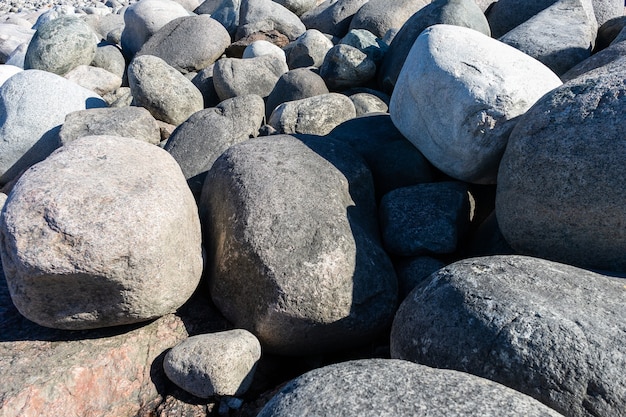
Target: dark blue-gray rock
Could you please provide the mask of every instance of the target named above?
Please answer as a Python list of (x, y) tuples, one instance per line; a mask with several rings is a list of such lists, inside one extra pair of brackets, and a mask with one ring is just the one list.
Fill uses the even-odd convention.
[(343, 37), (348, 32), (351, 20), (361, 7), (369, 1), (367, 0), (325, 0), (314, 8), (301, 16), (301, 20), (305, 25), (307, 29), (316, 29), (324, 33), (339, 37)]
[(231, 36), (234, 35), (238, 25), (239, 25), (239, 13), (241, 2), (241, 0), (205, 0), (193, 11), (197, 14), (207, 14), (220, 23), (228, 31)]
[(85, 136), (104, 135), (132, 138), (156, 145), (160, 142), (160, 132), (156, 121), (148, 111), (141, 107), (128, 107), (126, 108), (106, 108), (75, 111), (67, 115), (59, 133), (59, 144), (63, 146), (77, 139)]
[(435, 0), (418, 11), (406, 21), (391, 43), (381, 67), (379, 71), (378, 80), (380, 88), (386, 93), (391, 94), (404, 63), (416, 39), (427, 27), (438, 24), (444, 24), (467, 27), (490, 36), (490, 28), (485, 16), (474, 0)]
[(261, 356), (261, 347), (257, 338), (248, 331), (240, 329), (192, 336), (181, 342), (168, 351), (164, 358), (163, 364), (165, 373), (170, 380), (186, 391), (200, 398), (208, 398), (216, 396), (241, 396), (246, 393), (252, 382), (255, 372), (257, 363)]
[(523, 2), (516, 0), (498, 0), (487, 10), (486, 15), (488, 21), (494, 38), (499, 38), (508, 32), (560, 0), (527, 0)]
[(12, 301), (25, 317), (43, 326), (71, 330), (89, 329), (142, 322), (174, 312), (190, 298), (199, 283), (203, 266), (200, 226), (197, 207), (177, 164), (169, 154), (158, 147), (138, 140), (113, 136), (92, 136), (78, 139), (60, 148), (46, 159), (25, 172), (16, 183), (0, 216), (0, 254)]
[(560, 77), (565, 82), (569, 81), (588, 72), (605, 66), (617, 60), (623, 60), (626, 55), (626, 42), (621, 41), (611, 45), (592, 55), (588, 58), (576, 65)]
[(531, 396), (567, 416), (580, 417), (623, 416), (626, 409), (626, 330), (625, 279), (607, 276), (566, 265), (535, 258), (511, 255), (466, 259), (452, 264), (435, 273), (407, 297), (396, 314), (391, 334), (391, 357), (409, 360), (433, 367), (454, 369), (491, 379)]
[(388, 103), (387, 103), (377, 96), (373, 94), (363, 92), (350, 95), (349, 96), (353, 103), (355, 107), (357, 117), (371, 113), (388, 113)]
[(400, 29), (411, 16), (422, 8), (429, 4), (429, 0), (370, 0), (361, 7), (353, 17), (350, 23), (349, 29), (364, 29), (369, 31), (379, 38), (383, 38), (388, 31), (394, 29)]
[(259, 338), (265, 351), (288, 355), (318, 354), (367, 343), (386, 327), (395, 310), (397, 291), (397, 282), (391, 263), (379, 244), (371, 174), (363, 162), (350, 148), (329, 139), (302, 141), (288, 135), (249, 140), (233, 146), (220, 156), (209, 172), (203, 188), (200, 208), (208, 247), (209, 286), (212, 299), (224, 316), (236, 326), (251, 331)]
[(382, 40), (378, 38), (370, 31), (363, 29), (351, 29), (340, 41), (339, 43), (349, 45), (354, 47), (365, 53), (369, 57), (376, 63), (378, 63), (383, 59), (388, 47)]
[(459, 182), (442, 182), (438, 183), (422, 184), (396, 189), (388, 193), (382, 198), (380, 206), (380, 220), (382, 237), (385, 248), (391, 254), (402, 256), (413, 256), (435, 254), (449, 254), (455, 252), (459, 241), (468, 230), (470, 219), (470, 207), (467, 185)]
[(549, 92), (521, 117), (511, 135), (499, 169), (496, 199), (496, 213), (501, 230), (509, 244), (521, 253), (592, 268), (626, 271), (626, 221), (624, 209), (626, 195), (615, 190), (621, 190), (626, 176), (626, 165), (622, 163), (626, 137), (623, 120), (626, 116), (626, 88), (623, 82), (626, 72), (623, 59), (582, 75)]
[(322, 33), (315, 29), (309, 29), (289, 45), (286, 49), (287, 62), (290, 69), (306, 67), (320, 67), (322, 64), (327, 53), (333, 46), (332, 41)]
[(271, 93), (281, 75), (285, 73), (289, 70), (285, 61), (272, 55), (265, 55), (259, 57), (246, 59), (232, 58), (224, 58), (217, 61), (214, 66), (213, 71), (213, 83), (218, 96), (222, 100), (242, 95), (256, 94), (264, 98)]
[(122, 78), (102, 68), (88, 65), (79, 65), (74, 68), (65, 74), (63, 77), (87, 89), (92, 91), (100, 96), (103, 96), (116, 90), (122, 86)]
[(188, 183), (195, 195), (199, 195), (207, 172), (218, 157), (232, 145), (258, 135), (258, 131), (262, 124), (265, 111), (263, 99), (255, 95), (236, 97), (222, 101), (216, 107), (202, 110), (194, 114), (174, 130), (163, 148), (170, 153), (179, 164)]
[(598, 32), (594, 49), (594, 54), (609, 46), (618, 36), (622, 30), (626, 25), (626, 16), (622, 16), (611, 19), (603, 24), (598, 28)]
[(434, 417), (463, 417), (474, 416), (493, 417), (510, 416), (556, 417), (560, 414), (529, 397), (504, 386), (475, 376), (451, 370), (435, 369), (405, 361), (390, 359), (364, 359), (335, 364), (311, 371), (291, 381), (277, 393), (261, 411), (257, 417), (296, 417), (307, 415), (322, 417), (387, 417), (428, 415)]
[(593, 11), (591, 0), (560, 0), (551, 6), (545, 9), (499, 38), (501, 42), (508, 44), (543, 63), (558, 75), (562, 75), (574, 66), (589, 57), (593, 49), (598, 27)]
[(123, 79), (125, 77), (126, 63), (124, 56), (118, 46), (107, 42), (100, 42), (97, 46), (95, 55), (90, 65), (104, 69), (114, 74)]
[(561, 84), (560, 79), (547, 67), (516, 49), (469, 28), (447, 25), (434, 25), (425, 30), (417, 39), (407, 58), (392, 95), (389, 112), (397, 128), (441, 171), (455, 179), (478, 184), (495, 184), (498, 167), (509, 136), (517, 121), (517, 117), (524, 113), (544, 94)]
[(425, 280), (433, 273), (446, 266), (446, 263), (438, 259), (428, 256), (417, 256), (415, 257), (403, 258), (393, 263), (398, 277), (399, 287), (399, 298), (401, 302), (407, 297), (412, 290)]
[(499, 227), (495, 210), (493, 210), (478, 226), (472, 234), (471, 240), (467, 244), (464, 257), (472, 257), (498, 255), (512, 255), (516, 253), (506, 241)]
[(376, 73), (376, 63), (368, 55), (356, 48), (345, 44), (339, 44), (330, 49), (326, 55), (320, 70), (320, 75), (325, 81), (331, 91), (338, 91), (353, 87), (363, 86), (375, 77)]
[(259, 30), (275, 30), (287, 36), (290, 40), (294, 40), (299, 36), (303, 34), (307, 29), (298, 16), (277, 2), (270, 0), (242, 0), (240, 8), (240, 20), (236, 38), (238, 39), (255, 32)]
[(177, 70), (170, 66), (163, 59), (150, 55), (141, 55), (132, 60), (128, 68), (128, 77), (134, 104), (144, 107), (157, 119), (175, 125), (179, 125), (195, 112), (203, 109), (204, 99), (199, 90)]
[(349, 120), (341, 124), (331, 131), (329, 136), (350, 145), (366, 162), (372, 173), (374, 181), (377, 199), (378, 200), (388, 192), (394, 189), (432, 181), (434, 176), (432, 167), (420, 151), (407, 140), (397, 129), (393, 124), (389, 115), (370, 115)]
[(271, 114), (276, 107), (284, 102), (293, 101), (329, 93), (328, 89), (323, 79), (317, 73), (305, 68), (298, 68), (287, 72), (280, 77), (272, 91), (267, 98), (266, 111), (266, 119), (269, 120)]
[(191, 80), (192, 82), (201, 93), (203, 97), (204, 101), (204, 108), (214, 107), (221, 101), (215, 89), (213, 81), (213, 75), (214, 63), (206, 68), (198, 72)]
[(137, 55), (153, 55), (161, 58), (181, 73), (194, 72), (202, 70), (215, 62), (224, 52), (230, 43), (230, 37), (226, 29), (217, 21), (206, 15), (182, 17), (170, 21), (160, 29), (142, 46)]
[(93, 92), (50, 72), (35, 70), (27, 70), (14, 75), (0, 87), (0, 112), (2, 116), (0, 123), (0, 183), (5, 184), (30, 166), (46, 158), (58, 145), (58, 131), (68, 113), (89, 108), (106, 107), (106, 103)]
[(98, 40), (89, 25), (79, 18), (67, 16), (59, 18), (42, 25), (34, 35), (28, 47), (25, 57), (24, 69), (37, 69), (63, 75), (79, 65), (89, 65), (95, 56)]
[(273, 111), (269, 119), (268, 124), (275, 129), (277, 133), (298, 134), (325, 135), (341, 123), (352, 118), (356, 117), (356, 111), (354, 105), (350, 99), (344, 95), (336, 93), (328, 93), (293, 101), (288, 101), (277, 106)]

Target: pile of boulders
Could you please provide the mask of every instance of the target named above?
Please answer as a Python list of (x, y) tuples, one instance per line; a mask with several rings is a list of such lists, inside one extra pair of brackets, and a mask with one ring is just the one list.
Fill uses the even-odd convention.
[(0, 416), (69, 415), (93, 416), (320, 415), (571, 416), (626, 417), (626, 163), (626, 22), (622, 0), (205, 0), (139, 0), (19, 11), (0, 17), (0, 254), (4, 278), (0, 280)]

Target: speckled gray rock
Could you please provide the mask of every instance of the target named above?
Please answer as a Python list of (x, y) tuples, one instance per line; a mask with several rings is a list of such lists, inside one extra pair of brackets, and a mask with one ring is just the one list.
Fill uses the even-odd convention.
[(306, 134), (325, 135), (341, 123), (352, 118), (356, 117), (356, 111), (354, 105), (350, 99), (344, 95), (336, 93), (328, 93), (293, 101), (283, 103), (276, 107), (272, 113), (268, 122), (277, 132), (290, 134), (295, 133)]
[(560, 79), (547, 67), (517, 50), (469, 28), (446, 25), (434, 25), (425, 30), (416, 41), (399, 76), (390, 104), (390, 113), (395, 125), (434, 165), (449, 176), (463, 181), (481, 184), (495, 183), (499, 163), (510, 133), (517, 122), (516, 117), (522, 114), (536, 101), (547, 92), (561, 84)]
[(140, 322), (173, 312), (189, 299), (199, 282), (203, 264), (200, 229), (196, 204), (175, 161), (159, 147), (128, 138), (100, 136), (82, 138), (60, 148), (52, 155), (26, 172), (14, 186), (0, 218), (0, 254), (13, 303), (25, 317), (43, 326), (64, 329), (88, 329)]
[(58, 145), (57, 138), (58, 130), (68, 113), (89, 108), (106, 107), (106, 103), (92, 91), (83, 88), (53, 73), (37, 70), (28, 70), (17, 73), (4, 83), (0, 89), (0, 113), (4, 116), (0, 125), (0, 183), (5, 184), (33, 164), (45, 159)]
[(560, 0), (527, 0), (523, 2), (516, 0), (499, 0), (487, 11), (486, 16), (492, 31), (493, 37), (498, 38), (502, 36), (506, 33), (555, 3)]
[(266, 55), (258, 57), (246, 59), (230, 58), (224, 58), (217, 61), (214, 66), (213, 73), (213, 83), (219, 98), (223, 100), (237, 96), (253, 94), (258, 95), (264, 98), (270, 94), (281, 75), (285, 73), (289, 70), (285, 61), (272, 55)]
[(173, 347), (165, 356), (163, 365), (166, 374), (171, 381), (186, 391), (200, 398), (209, 398), (215, 396), (241, 396), (248, 390), (255, 372), (256, 365), (261, 355), (261, 347), (257, 338), (247, 330), (236, 329), (222, 332), (205, 334), (190, 337)]
[(560, 0), (554, 4), (508, 32), (498, 40), (512, 46), (543, 63), (558, 75), (562, 75), (574, 66), (590, 56), (594, 45), (598, 27), (593, 11), (591, 0)]
[(230, 35), (234, 35), (238, 25), (239, 25), (239, 15), (241, 0), (205, 0), (193, 11), (198, 14), (207, 14), (224, 26)]
[(281, 59), (286, 60), (285, 52), (279, 47), (272, 43), (265, 40), (256, 40), (251, 43), (244, 49), (243, 53), (242, 58), (252, 58), (265, 55), (273, 55)]
[(291, 69), (314, 66), (315, 67), (321, 67), (327, 52), (333, 47), (332, 41), (322, 33), (315, 29), (309, 29), (290, 44), (286, 51), (288, 67)]
[(230, 43), (230, 37), (226, 29), (217, 21), (206, 15), (182, 17), (170, 21), (161, 28), (142, 46), (137, 55), (153, 55), (161, 58), (174, 68), (183, 73), (199, 71), (214, 63), (224, 52)]
[(53, 20), (41, 26), (34, 35), (28, 47), (25, 57), (24, 69), (37, 69), (63, 75), (79, 65), (90, 65), (95, 55), (98, 40), (89, 25), (79, 18), (67, 16)]
[(4, 65), (0, 65), (0, 87), (7, 80), (12, 76), (18, 73), (19, 72), (23, 71), (23, 69), (17, 66), (11, 65), (6, 65), (2, 64)]
[(266, 117), (269, 121), (272, 111), (279, 105), (285, 102), (298, 100), (315, 96), (329, 93), (328, 89), (323, 79), (316, 73), (308, 69), (303, 68), (299, 68), (287, 72), (280, 77), (272, 91), (267, 98), (266, 111)]
[(446, 24), (471, 28), (490, 37), (490, 30), (488, 22), (483, 13), (473, 0), (436, 0), (421, 9), (408, 19), (392, 41), (379, 71), (378, 80), (380, 88), (386, 93), (391, 94), (404, 63), (416, 39), (427, 27), (438, 24)]
[(467, 259), (450, 265), (438, 271), (412, 292), (402, 304), (395, 317), (391, 335), (391, 357), (411, 360), (430, 366), (459, 370), (494, 380), (533, 397), (567, 416), (578, 417), (623, 416), (626, 409), (626, 325), (625, 282), (623, 278), (615, 278), (541, 259), (510, 255)]
[(416, 415), (426, 415), (434, 417), (460, 417), (479, 416), (490, 417), (511, 416), (556, 417), (561, 415), (529, 397), (497, 383), (456, 371), (435, 369), (401, 360), (367, 359), (335, 364), (311, 371), (293, 380), (274, 396), (257, 417), (296, 417), (306, 415), (313, 415), (321, 417), (352, 417), (363, 416), (390, 417)]
[(247, 95), (224, 100), (214, 108), (204, 109), (194, 114), (176, 129), (169, 138), (164, 149), (170, 153), (179, 164), (187, 181), (194, 194), (200, 194), (206, 173), (210, 169), (217, 158), (232, 145), (258, 135), (258, 131), (263, 122), (265, 110), (263, 99), (255, 95)]
[(503, 235), (512, 247), (522, 253), (593, 268), (626, 271), (626, 246), (624, 194), (619, 192), (626, 177), (626, 167), (622, 162), (625, 133), (623, 120), (626, 116), (624, 78), (626, 74), (623, 59), (612, 63), (575, 78), (544, 96), (521, 118), (511, 136), (500, 166), (496, 199), (497, 216)]
[(383, 59), (388, 47), (382, 40), (378, 38), (370, 31), (363, 29), (351, 29), (340, 41), (339, 43), (349, 45), (354, 47), (365, 53), (369, 58), (378, 63)]
[(102, 68), (86, 65), (80, 65), (67, 72), (63, 77), (101, 96), (114, 91), (121, 87), (122, 83), (122, 78)]
[(203, 109), (204, 99), (199, 90), (183, 75), (160, 58), (149, 55), (141, 55), (132, 60), (128, 68), (128, 77), (133, 99), (135, 104), (147, 108), (156, 119), (175, 125), (180, 124), (195, 112)]
[(440, 182), (442, 183), (422, 184), (396, 189), (385, 195), (382, 199), (380, 206), (380, 218), (381, 230), (384, 246), (389, 253), (401, 256), (412, 256), (432, 254), (446, 254), (453, 253), (457, 248), (458, 243), (468, 229), (470, 220), (470, 209), (467, 185), (459, 182)]
[(125, 75), (126, 65), (125, 59), (118, 46), (105, 42), (101, 42), (97, 47), (95, 55), (90, 65), (104, 69), (114, 74), (123, 79)]
[(128, 107), (123, 109), (115, 108), (91, 109), (72, 112), (67, 115), (59, 133), (59, 140), (61, 147), (81, 137), (97, 135), (108, 135), (132, 138), (156, 145), (160, 142), (159, 128), (156, 121), (148, 111), (141, 107)]
[(375, 95), (368, 93), (358, 93), (349, 96), (355, 106), (356, 114), (357, 117), (371, 113), (388, 113), (388, 104), (383, 101), (382, 99)]
[(240, 18), (239, 27), (237, 33), (237, 39), (256, 31), (257, 30), (245, 31), (245, 26), (253, 26), (251, 27), (267, 30), (275, 30), (287, 36), (290, 40), (294, 40), (299, 36), (303, 34), (307, 29), (298, 16), (277, 2), (270, 0), (242, 0), (240, 8)]
[(345, 44), (340, 44), (335, 46), (328, 51), (320, 68), (320, 76), (324, 79), (330, 90), (335, 91), (364, 85), (376, 76), (376, 63), (368, 55), (356, 48)]
[(318, 0), (273, 0), (277, 3), (283, 6), (298, 16), (302, 16), (301, 15), (317, 6)]
[(211, 242), (208, 254), (210, 269), (209, 287), (213, 301), (229, 321), (254, 333), (268, 352), (290, 355), (303, 355), (344, 349), (370, 341), (387, 325), (395, 310), (397, 283), (391, 263), (379, 244), (371, 175), (362, 160), (347, 147), (331, 140), (312, 140), (304, 142), (286, 134), (246, 141), (231, 147), (215, 162), (205, 181), (200, 206), (207, 242)]
[(617, 60), (623, 59), (626, 55), (626, 42), (618, 42), (594, 54), (590, 57), (581, 62), (569, 70), (561, 76), (562, 82), (566, 82), (595, 69), (603, 67)]
[(203, 96), (205, 108), (215, 107), (220, 101), (214, 86), (213, 79), (213, 75), (214, 63), (196, 74), (192, 79), (192, 83), (196, 86)]
[(398, 261), (394, 262), (394, 266), (397, 273), (399, 284), (399, 294), (400, 302), (404, 300), (412, 290), (425, 280), (433, 273), (446, 266), (446, 263), (438, 259), (428, 256), (416, 256), (418, 257), (402, 258)]
[(301, 16), (301, 20), (305, 25), (307, 29), (316, 29), (324, 33), (339, 37), (343, 37), (348, 32), (351, 20), (361, 7), (369, 1), (367, 0), (327, 0), (322, 2), (316, 7)]
[(592, 0), (593, 10), (599, 27), (613, 18), (624, 16), (624, 2), (620, 0)]
[(391, 29), (400, 29), (409, 18), (419, 10), (429, 4), (429, 0), (370, 0), (361, 7), (353, 17), (350, 23), (349, 29), (365, 29), (373, 33), (376, 37), (381, 38)]

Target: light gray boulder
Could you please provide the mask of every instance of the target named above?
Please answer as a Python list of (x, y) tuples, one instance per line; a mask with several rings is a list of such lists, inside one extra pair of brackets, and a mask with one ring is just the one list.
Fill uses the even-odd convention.
[(237, 96), (253, 94), (258, 95), (264, 98), (270, 94), (281, 75), (285, 73), (289, 70), (284, 59), (279, 58), (273, 55), (264, 55), (259, 57), (246, 59), (230, 58), (225, 58), (218, 60), (215, 64), (213, 71), (213, 81), (215, 89), (220, 99), (223, 100)]
[(36, 30), (8, 23), (2, 23), (0, 26), (0, 63), (6, 63), (13, 52), (21, 45), (28, 45)]
[(516, 118), (525, 112), (544, 94), (561, 84), (559, 78), (549, 69), (539, 62), (511, 47), (471, 29), (449, 25), (435, 25), (424, 31), (416, 41), (401, 72), (390, 103), (390, 113), (395, 125), (434, 165), (449, 176), (463, 181), (481, 184), (495, 183), (499, 163), (511, 131), (517, 122)]
[(378, 80), (381, 90), (388, 94), (392, 93), (402, 68), (413, 45), (418, 37), (427, 27), (438, 24), (452, 25), (470, 28), (490, 36), (490, 30), (489, 25), (483, 13), (473, 0), (436, 0), (419, 10), (405, 22), (393, 39), (386, 54), (378, 74)]
[(564, 415), (576, 417), (621, 416), (626, 408), (626, 324), (623, 319), (626, 315), (624, 280), (541, 259), (510, 255), (467, 259), (451, 264), (432, 275), (405, 299), (395, 317), (391, 335), (391, 357), (409, 360), (433, 367), (459, 370), (496, 381), (535, 398)]
[(355, 107), (357, 117), (371, 113), (388, 113), (388, 104), (384, 102), (381, 98), (373, 94), (363, 92), (349, 95), (350, 100), (352, 101)]
[(301, 15), (317, 6), (319, 0), (273, 0), (277, 3), (283, 6), (298, 16), (302, 16)]
[(243, 53), (242, 58), (254, 58), (259, 56), (268, 55), (273, 55), (277, 57), (286, 61), (285, 51), (281, 48), (272, 43), (265, 40), (258, 40), (254, 41), (245, 48)]
[(205, 0), (193, 11), (197, 14), (207, 14), (224, 26), (231, 36), (233, 36), (239, 24), (239, 15), (241, 0)]
[(372, 33), (364, 29), (351, 29), (340, 41), (339, 43), (349, 45), (354, 47), (365, 53), (366, 55), (376, 63), (378, 63), (383, 59), (388, 47), (388, 45), (378, 38)]
[(215, 62), (224, 52), (230, 43), (230, 36), (225, 28), (217, 21), (206, 15), (181, 17), (168, 22), (143, 44), (137, 55), (151, 55), (158, 56), (181, 73), (196, 72), (202, 70)]
[(257, 338), (251, 333), (242, 329), (191, 336), (168, 351), (164, 358), (164, 370), (168, 378), (178, 386), (188, 392), (200, 398), (208, 398), (216, 396), (240, 396), (246, 393), (252, 382), (257, 363), (261, 356), (261, 347)]
[(75, 111), (89, 108), (106, 107), (106, 103), (95, 93), (52, 73), (38, 70), (27, 70), (14, 75), (0, 87), (0, 112), (3, 116), (0, 122), (0, 184), (5, 184), (30, 166), (44, 159), (58, 146), (57, 133), (67, 114)]
[(147, 109), (157, 119), (175, 125), (179, 125), (195, 112), (203, 109), (204, 99), (199, 90), (183, 75), (160, 58), (149, 55), (141, 55), (132, 60), (128, 68), (128, 78), (134, 103)]
[(365, 359), (335, 364), (313, 370), (293, 380), (280, 390), (261, 411), (257, 417), (295, 417), (303, 415), (353, 417), (361, 416), (372, 417), (390, 417), (416, 415), (426, 415), (436, 417), (454, 417), (477, 416), (491, 417), (510, 416), (556, 417), (560, 414), (529, 397), (504, 386), (475, 376), (451, 370), (435, 369), (401, 360), (385, 359)]
[(347, 120), (356, 117), (356, 110), (351, 100), (344, 95), (336, 93), (328, 93), (298, 100), (290, 101), (281, 104), (275, 108), (270, 117), (268, 124), (274, 128), (277, 132), (289, 134), (295, 133), (304, 134), (313, 134), (322, 136), (327, 134), (338, 125)]
[(497, 0), (486, 12), (486, 16), (494, 38), (498, 38), (547, 8), (560, 0), (527, 0), (523, 2), (516, 0)]
[(156, 121), (148, 111), (141, 107), (128, 107), (123, 109), (117, 108), (107, 108), (83, 110), (70, 113), (66, 116), (59, 133), (59, 145), (64, 146), (75, 140), (85, 136), (115, 136), (131, 138), (156, 145), (160, 142), (160, 132)]
[(90, 65), (96, 67), (104, 69), (116, 75), (122, 79), (124, 78), (126, 69), (126, 61), (121, 51), (118, 46), (103, 41), (102, 43), (98, 44), (95, 55)]
[(592, 0), (593, 10), (599, 27), (600, 26), (614, 18), (620, 17), (624, 15), (624, 3), (620, 0)]
[(28, 48), (28, 43), (25, 43), (18, 46), (9, 56), (5, 63), (5, 64), (19, 67), (23, 69), (24, 67), (25, 56)]
[(339, 37), (343, 37), (348, 32), (351, 20), (361, 7), (369, 1), (367, 0), (325, 0), (319, 4), (314, 8), (301, 16), (301, 20), (305, 25), (307, 29), (316, 29), (324, 33)]
[(269, 120), (274, 109), (279, 105), (286, 102), (299, 100), (329, 93), (328, 89), (323, 79), (316, 73), (308, 69), (302, 68), (298, 68), (287, 72), (280, 77), (266, 101), (266, 119)]
[(623, 194), (614, 192), (621, 189), (626, 173), (626, 167), (622, 162), (625, 135), (623, 121), (626, 115), (623, 79), (626, 75), (624, 60), (620, 59), (576, 78), (547, 94), (540, 100), (521, 118), (511, 136), (500, 166), (496, 199), (497, 219), (503, 234), (511, 246), (521, 253), (592, 268), (626, 271), (626, 241)]
[(245, 30), (245, 26), (267, 30), (275, 30), (287, 36), (290, 40), (294, 40), (305, 32), (307, 28), (305, 26), (298, 16), (277, 2), (270, 0), (242, 0), (240, 8), (239, 26), (236, 38), (241, 38), (257, 30)]
[(98, 40), (89, 25), (79, 18), (67, 16), (55, 19), (41, 26), (34, 35), (28, 47), (25, 57), (24, 69), (37, 69), (63, 75), (79, 65), (89, 65), (95, 56)]
[(23, 69), (17, 66), (11, 65), (7, 65), (4, 64), (0, 65), (0, 88), (4, 82), (14, 75), (18, 73), (23, 71)]
[(589, 57), (593, 49), (598, 27), (593, 11), (591, 0), (559, 0), (559, 1), (503, 35), (499, 40), (542, 62), (559, 76), (574, 66)]
[(338, 44), (328, 51), (320, 68), (320, 76), (324, 79), (330, 90), (338, 91), (345, 89), (364, 85), (375, 77), (377, 68), (375, 62), (367, 54), (352, 46), (344, 44)]
[(86, 65), (80, 65), (67, 72), (63, 77), (83, 87), (92, 91), (101, 96), (107, 94), (116, 90), (122, 86), (122, 78), (102, 68)]
[(125, 24), (121, 37), (121, 45), (124, 52), (128, 57), (133, 57), (141, 48), (147, 40), (167, 23), (179, 17), (189, 16), (189, 12), (181, 5), (175, 1), (171, 0), (142, 0), (132, 4), (125, 10), (124, 17)]
[(400, 29), (409, 18), (416, 12), (431, 2), (428, 0), (370, 0), (361, 7), (353, 17), (350, 23), (349, 29), (364, 29), (369, 31), (379, 38), (383, 38), (388, 31), (392, 29)]
[(13, 303), (25, 317), (43, 326), (64, 329), (87, 329), (142, 322), (173, 312), (189, 299), (199, 283), (203, 264), (200, 227), (196, 204), (175, 161), (159, 147), (136, 140), (111, 136), (84, 137), (62, 147), (44, 161), (29, 169), (16, 183), (0, 216), (0, 254)]
[(309, 29), (289, 45), (286, 52), (289, 69), (293, 69), (312, 66), (317, 67), (321, 66), (327, 53), (333, 46), (332, 41), (322, 33), (315, 29)]
[(304, 142), (286, 134), (250, 140), (233, 146), (220, 156), (209, 172), (203, 188), (200, 208), (208, 247), (209, 287), (213, 301), (228, 320), (238, 327), (247, 329), (257, 336), (266, 351), (287, 355), (317, 354), (367, 343), (387, 326), (395, 310), (397, 283), (391, 263), (379, 244), (371, 175), (362, 160), (347, 147), (331, 140), (314, 139)]

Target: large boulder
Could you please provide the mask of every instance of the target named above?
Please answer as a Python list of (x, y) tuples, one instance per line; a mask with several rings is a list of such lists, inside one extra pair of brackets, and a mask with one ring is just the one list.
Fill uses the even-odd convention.
[(307, 415), (326, 417), (336, 416), (349, 417), (388, 417), (420, 415), (455, 417), (476, 416), (490, 417), (511, 416), (556, 417), (561, 415), (529, 397), (499, 384), (456, 371), (435, 369), (401, 360), (367, 359), (335, 364), (311, 371), (295, 379), (282, 388), (262, 410), (257, 417), (293, 417)]
[(189, 299), (198, 284), (203, 265), (199, 219), (195, 202), (175, 161), (159, 147), (128, 138), (99, 136), (79, 139), (61, 148), (45, 160), (24, 173), (12, 190), (0, 217), (0, 254), (13, 303), (25, 317), (43, 326), (64, 329), (86, 329), (134, 323), (153, 319), (173, 312)]
[(229, 148), (214, 164), (205, 181), (200, 206), (208, 249), (209, 287), (214, 303), (235, 326), (249, 330), (257, 336), (266, 351), (289, 355), (304, 355), (348, 348), (369, 341), (387, 326), (395, 310), (397, 284), (391, 263), (379, 243), (371, 175), (361, 159), (348, 148), (330, 140), (315, 139), (305, 142), (286, 135), (248, 140)]
[(559, 78), (544, 65), (511, 47), (471, 29), (449, 25), (436, 25), (425, 30), (415, 43), (401, 72), (390, 103), (390, 113), (395, 125), (435, 166), (451, 177), (465, 181), (482, 184), (495, 183), (499, 163), (509, 136), (519, 116), (547, 92), (561, 84)]
[(279, 105), (285, 102), (308, 98), (323, 94), (328, 94), (329, 91), (323, 79), (317, 73), (305, 68), (298, 68), (287, 72), (280, 77), (273, 89), (267, 98), (266, 111), (268, 121), (273, 110)]
[(239, 28), (237, 30), (237, 38), (241, 38), (261, 29), (266, 30), (276, 30), (285, 35), (291, 40), (295, 39), (306, 31), (306, 27), (300, 20), (298, 16), (277, 2), (270, 0), (241, 0)]
[(66, 115), (72, 112), (89, 108), (105, 107), (106, 103), (93, 92), (50, 72), (35, 70), (27, 70), (14, 75), (4, 83), (0, 89), (0, 146), (0, 183), (5, 184), (31, 165), (44, 159), (58, 146), (57, 137), (58, 130), (63, 123)]
[(264, 55), (259, 57), (242, 59), (236, 58), (223, 58), (216, 62), (213, 71), (213, 83), (219, 98), (223, 100), (237, 96), (253, 94), (266, 98), (272, 91), (280, 77), (289, 70), (284, 59), (273, 55)]
[(626, 292), (625, 280), (602, 275), (570, 266), (534, 258), (512, 255), (467, 259), (452, 264), (433, 274), (407, 297), (396, 314), (391, 335), (391, 357), (404, 359), (439, 368), (454, 369), (490, 379), (531, 396), (567, 416), (578, 417), (623, 416), (626, 409), (626, 306), (624, 299)]
[(616, 191), (622, 189), (626, 175), (626, 166), (623, 162), (626, 135), (624, 121), (626, 114), (626, 88), (623, 82), (626, 72), (623, 59), (612, 63), (575, 78), (544, 96), (522, 117), (511, 135), (500, 166), (496, 199), (496, 210), (498, 222), (505, 238), (513, 248), (522, 253), (585, 267), (626, 271), (626, 217), (623, 208), (626, 203), (626, 194)]
[(492, 34), (495, 38), (499, 38), (509, 31), (516, 27), (560, 0), (525, 0), (523, 3), (518, 0), (498, 0), (487, 10), (486, 15), (488, 21), (491, 28)]
[(337, 44), (328, 51), (320, 68), (320, 75), (332, 91), (340, 91), (352, 87), (356, 87), (364, 85), (376, 76), (376, 63), (365, 53), (355, 47), (345, 44)]
[(314, 8), (303, 14), (301, 18), (307, 29), (316, 29), (322, 32), (335, 36), (342, 37), (348, 32), (352, 18), (368, 0), (326, 0), (321, 2)]
[(419, 10), (429, 4), (429, 0), (370, 0), (361, 7), (353, 17), (350, 23), (349, 29), (365, 29), (371, 32), (378, 38), (383, 38), (388, 31), (392, 29), (400, 29), (409, 18)]

